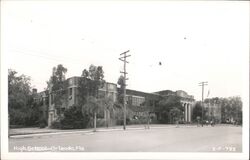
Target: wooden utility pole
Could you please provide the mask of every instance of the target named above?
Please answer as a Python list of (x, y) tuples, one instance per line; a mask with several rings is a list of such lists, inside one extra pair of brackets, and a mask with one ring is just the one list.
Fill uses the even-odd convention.
[(202, 86), (202, 121), (201, 119), (202, 123), (202, 128), (203, 126), (203, 115), (204, 117), (203, 113), (204, 103), (203, 105), (204, 95), (204, 86), (209, 84), (207, 83), (209, 82), (201, 82), (200, 81), (199, 86)]
[(130, 50), (126, 51), (120, 54), (121, 56), (123, 56), (118, 59), (124, 62), (124, 66), (123, 71), (119, 72), (124, 74), (124, 89), (123, 102), (124, 116), (124, 120), (123, 129), (126, 130), (126, 80), (129, 80), (126, 78), (126, 74), (128, 74), (126, 71), (126, 63), (130, 63), (127, 61), (126, 62), (126, 58), (131, 56), (132, 55), (127, 55), (127, 54), (129, 51)]

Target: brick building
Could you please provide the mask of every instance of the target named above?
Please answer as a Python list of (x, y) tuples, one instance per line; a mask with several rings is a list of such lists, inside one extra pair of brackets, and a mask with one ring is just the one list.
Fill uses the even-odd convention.
[[(190, 123), (191, 121), (192, 109), (195, 101), (193, 96), (189, 95), (184, 91), (179, 90), (174, 92), (175, 91), (165, 90), (153, 93), (149, 93), (128, 89), (127, 90), (126, 98), (127, 104), (127, 118), (131, 118), (137, 115), (146, 116), (144, 105), (143, 105), (146, 100), (152, 105), (156, 105), (160, 100), (169, 96), (173, 95), (177, 96), (181, 98), (181, 102), (184, 109), (183, 117), (184, 117), (183, 121)], [(48, 126), (62, 114), (63, 116), (63, 111), (71, 106), (78, 104), (78, 98), (79, 94), (78, 90), (80, 77), (71, 77), (66, 80), (67, 86), (65, 90), (66, 96), (61, 97), (62, 101), (61, 106), (55, 106), (55, 94), (51, 90), (51, 85), (48, 92), (41, 92), (43, 98), (48, 100), (48, 104), (46, 113), (48, 121)], [(99, 88), (99, 97), (111, 97), (114, 103), (117, 101), (117, 94), (119, 89), (116, 84), (112, 83), (106, 82), (102, 88)], [(110, 112), (104, 112), (104, 117), (110, 117)], [(58, 109), (58, 108), (60, 108), (60, 113)], [(119, 111), (122, 112), (122, 110)]]

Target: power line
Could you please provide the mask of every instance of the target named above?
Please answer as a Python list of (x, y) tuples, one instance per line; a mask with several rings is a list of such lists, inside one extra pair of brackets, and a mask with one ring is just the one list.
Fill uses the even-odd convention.
[(29, 51), (31, 52), (35, 52), (39, 54), (29, 53), (25, 51), (15, 50), (13, 50), (14, 52), (14, 54), (18, 54), (21, 55), (23, 54), (32, 56), (42, 58), (49, 60), (56, 61), (56, 62), (61, 61), (63, 61), (67, 63), (74, 64), (83, 64), (79, 61), (71, 59), (68, 57), (57, 57), (40, 53), (36, 51)]
[(202, 128), (203, 126), (203, 115), (204, 117), (203, 112), (204, 102), (203, 104), (204, 96), (204, 86), (209, 84), (207, 83), (209, 82), (201, 82), (200, 81), (199, 86), (202, 86)]
[(120, 54), (121, 56), (123, 56), (118, 59), (124, 62), (124, 66), (123, 71), (120, 72), (124, 74), (124, 94), (123, 99), (124, 115), (124, 122), (123, 129), (126, 130), (126, 80), (128, 80), (126, 77), (126, 76), (128, 73), (126, 71), (126, 64), (130, 62), (126, 61), (126, 58), (131, 56), (132, 55), (127, 55), (127, 54), (129, 51), (130, 50), (126, 51)]

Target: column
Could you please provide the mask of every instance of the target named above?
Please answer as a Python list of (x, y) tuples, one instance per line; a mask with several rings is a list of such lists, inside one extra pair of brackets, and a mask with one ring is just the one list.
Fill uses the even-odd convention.
[(188, 116), (188, 122), (190, 122), (190, 105), (191, 104), (187, 103), (188, 109), (187, 108)]
[(53, 113), (49, 112), (48, 125), (50, 127), (53, 121)]
[(183, 114), (184, 118), (184, 121), (186, 121), (186, 117), (185, 114), (186, 116), (185, 107), (185, 103), (182, 103), (182, 105), (184, 109), (184, 116)]
[(191, 104), (189, 104), (189, 122), (191, 122)]
[(187, 118), (188, 118), (187, 105), (187, 103), (184, 103), (185, 111), (185, 122), (189, 121), (188, 120)]
[(107, 120), (107, 113), (105, 108), (104, 113), (104, 119)]

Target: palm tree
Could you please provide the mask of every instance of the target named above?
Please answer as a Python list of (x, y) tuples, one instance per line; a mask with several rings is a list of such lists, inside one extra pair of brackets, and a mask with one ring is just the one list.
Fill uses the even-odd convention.
[(82, 109), (82, 113), (86, 112), (86, 111), (92, 115), (94, 119), (94, 133), (96, 130), (96, 122), (97, 112), (102, 109), (102, 105), (100, 105), (100, 101), (94, 97), (93, 96), (89, 96), (86, 98), (86, 102), (83, 106)]
[[(86, 99), (86, 103), (83, 105), (82, 109), (82, 113), (86, 112), (86, 111), (92, 115), (94, 120), (94, 133), (96, 130), (97, 114), (99, 112), (104, 112), (108, 113), (114, 109), (114, 104), (111, 98), (110, 97), (106, 97), (98, 99), (92, 96), (88, 96)], [(108, 128), (108, 124), (109, 118), (108, 119), (106, 115), (106, 117), (105, 122), (106, 120), (106, 125)]]
[(174, 107), (170, 110), (171, 120), (172, 120), (176, 123), (176, 127), (178, 127), (178, 124), (180, 119), (181, 113), (180, 109), (176, 108), (178, 107)]
[(144, 112), (146, 112), (147, 116), (147, 128), (145, 125), (145, 128), (149, 129), (150, 121), (150, 114), (153, 113), (154, 113), (154, 108), (155, 110), (154, 106), (155, 107), (153, 103), (152, 105), (148, 99), (147, 99), (140, 105), (144, 106)]
[(111, 97), (105, 97), (101, 99), (99, 99), (99, 104), (103, 106), (99, 108), (102, 108), (103, 109), (106, 116), (105, 115), (105, 119), (106, 127), (109, 127), (110, 116), (110, 112), (113, 111), (114, 111), (114, 103)]

